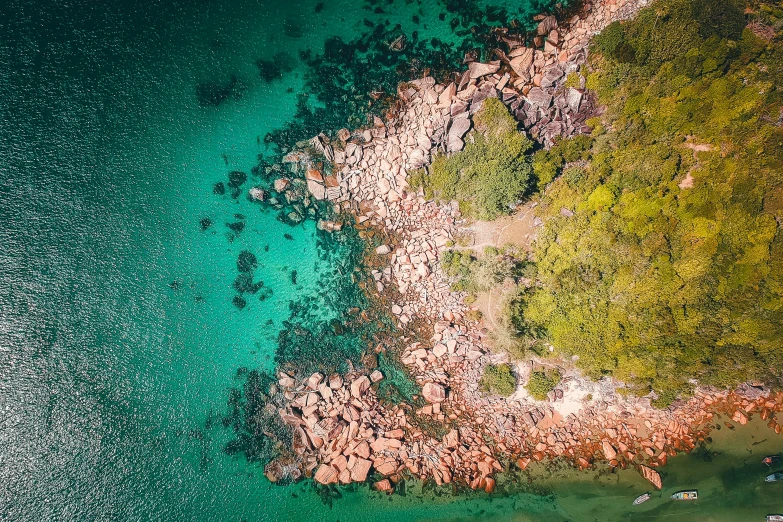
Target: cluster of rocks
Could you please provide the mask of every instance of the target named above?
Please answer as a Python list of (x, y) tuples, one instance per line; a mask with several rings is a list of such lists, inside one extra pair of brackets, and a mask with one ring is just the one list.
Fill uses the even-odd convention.
[[(550, 125), (559, 122), (561, 135), (577, 128), (585, 98), (579, 89), (565, 90), (565, 104), (553, 100), (567, 70), (583, 58), (589, 36), (610, 22), (633, 14), (646, 0), (616, 0), (593, 5), (562, 32), (550, 19), (542, 19), (544, 51), (514, 48), (508, 54), (510, 71), (502, 72), (503, 63), (471, 63), (459, 84), (439, 85), (428, 77), (400, 86), (401, 107), (388, 122), (377, 118), (371, 127), (353, 133), (342, 129), (335, 140), (319, 134), (309, 145), (328, 160), (326, 166), (314, 163), (309, 154), (294, 152), (285, 159), (304, 170), (306, 187), (316, 200), (330, 200), (339, 211), (352, 214), (359, 223), (382, 230), (394, 243), (379, 245), (374, 255), (387, 263), (372, 273), (378, 293), (395, 296), (390, 310), (404, 334), (418, 318), (433, 326), (430, 339), (406, 342), (400, 359), (421, 388), (424, 404), (387, 406), (378, 400), (375, 384), (384, 378), (378, 370), (367, 376), (354, 372), (345, 376), (313, 374), (301, 382), (286, 374), (279, 375), (286, 402), (278, 410), (283, 421), (292, 427), (298, 470), (324, 484), (373, 480), (377, 490), (390, 492), (405, 473), (440, 484), (454, 481), (490, 491), (494, 488), (493, 474), (503, 469), (499, 460), (511, 459), (523, 470), (532, 460), (563, 456), (584, 469), (603, 459), (613, 466), (634, 466), (658, 488), (661, 481), (653, 469), (678, 451), (689, 451), (704, 438), (715, 411), (730, 410), (736, 422), (743, 423), (756, 410), (780, 432), (773, 415), (783, 408), (783, 397), (750, 388), (733, 392), (702, 392), (668, 410), (653, 409), (646, 398), (587, 402), (578, 414), (561, 415), (553, 403), (516, 398), (506, 399), (478, 391), (484, 367), (492, 361), (481, 325), (472, 320), (461, 294), (453, 292), (438, 260), (458, 232), (459, 211), (452, 205), (438, 205), (409, 190), (406, 179), (410, 171), (428, 164), (435, 150), (455, 151), (461, 149), (473, 115), (488, 96), (499, 97), (551, 142)], [(288, 179), (275, 182), (276, 193), (288, 194)], [(285, 466), (275, 461), (267, 469), (271, 479)], [(440, 425), (445, 435), (437, 437), (425, 425)]]
[[(501, 38), (508, 45), (506, 50), (497, 49), (496, 53), (500, 59), (492, 64), (496, 74), (505, 73), (498, 81), (496, 88), (501, 91), (501, 98), (532, 137), (548, 148), (560, 137), (568, 137), (591, 131), (585, 121), (599, 112), (594, 99), (585, 92), (585, 79), (578, 71), (586, 59), (590, 38), (613, 22), (631, 18), (639, 9), (647, 5), (648, 0), (610, 0), (584, 6), (582, 11), (563, 24), (559, 24), (554, 16), (543, 17), (538, 26), (532, 47), (525, 47), (519, 38)], [(469, 64), (472, 70), (483, 69), (487, 64)], [(567, 86), (571, 74), (576, 74)], [(477, 90), (486, 88), (479, 84)]]
[[(279, 411), (280, 418), (293, 429), (293, 451), (299, 458), (300, 471), (322, 484), (362, 482), (372, 476), (379, 491), (391, 492), (394, 484), (400, 481), (404, 472), (423, 478), (433, 478), (438, 484), (451, 483), (456, 472), (460, 481), (491, 491), (495, 484), (491, 474), (503, 468), (485, 445), (472, 450), (478, 439), (468, 430), (450, 430), (440, 442), (427, 435), (409, 420), (410, 408), (402, 405), (390, 410), (379, 402), (372, 386), (385, 377), (378, 369), (368, 376), (356, 373), (343, 376), (335, 374), (327, 377), (317, 372), (300, 383), (286, 373), (280, 373), (278, 384), (288, 401)], [(268, 478), (276, 482), (286, 470), (280, 461), (272, 461), (265, 469)], [(446, 397), (443, 391), (432, 390), (428, 396), (434, 400), (432, 410)]]

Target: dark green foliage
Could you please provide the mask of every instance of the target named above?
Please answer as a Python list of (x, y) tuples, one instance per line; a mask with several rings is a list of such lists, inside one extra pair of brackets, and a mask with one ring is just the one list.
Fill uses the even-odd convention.
[(481, 379), (479, 385), (483, 391), (502, 396), (507, 397), (514, 393), (516, 386), (516, 377), (512, 374), (510, 365), (505, 364), (495, 365), (489, 364), (484, 367), (484, 371)]
[(543, 150), (534, 155), (532, 165), (533, 171), (536, 176), (539, 190), (543, 190), (560, 172), (563, 167), (566, 163), (571, 163), (589, 159), (589, 155), (591, 148), (593, 139), (589, 136), (585, 135), (581, 135), (570, 139), (563, 140), (556, 146), (548, 151)]
[(712, 36), (734, 40), (739, 40), (746, 23), (744, 12), (745, 0), (694, 0), (692, 6), (694, 19), (698, 21), (700, 35), (706, 39)]
[(561, 374), (556, 370), (547, 370), (545, 371), (533, 371), (525, 387), (532, 397), (537, 400), (545, 400), (549, 392), (553, 390), (561, 380)]
[[(540, 183), (554, 177), (542, 198), (541, 210), (546, 224), (535, 245), (538, 285), (513, 306), (513, 321), (524, 334), (537, 339), (543, 334), (561, 353), (580, 355), (578, 364), (594, 377), (611, 374), (630, 384), (636, 393), (656, 392), (660, 406), (692, 390), (691, 380), (726, 388), (748, 379), (763, 379), (778, 386), (783, 375), (783, 194), (783, 127), (779, 124), (783, 97), (783, 47), (778, 41), (768, 45), (746, 29), (737, 42), (719, 38), (714, 28), (709, 38), (703, 38), (691, 3), (684, 0), (660, 0), (640, 13), (637, 19), (595, 44), (609, 54), (592, 54), (593, 71), (588, 81), (608, 108), (589, 148), (567, 153), (587, 161), (572, 163), (566, 157), (569, 141), (536, 155), (533, 166)], [(636, 48), (637, 64), (622, 63), (611, 55), (621, 34)], [(781, 23), (762, 8), (770, 26)]]
[(463, 213), (478, 219), (492, 220), (501, 215), (510, 213), (516, 203), (527, 194), (532, 170), (526, 153), (532, 146), (532, 142), (522, 133), (517, 130), (517, 124), (501, 101), (495, 98), (485, 100), (483, 108), (473, 117), (477, 129), (468, 136), (464, 150), (449, 156), (439, 155), (434, 158), (428, 174), (421, 171), (412, 174), (408, 183), (414, 188), (423, 188), (426, 197), (443, 201), (457, 200)]

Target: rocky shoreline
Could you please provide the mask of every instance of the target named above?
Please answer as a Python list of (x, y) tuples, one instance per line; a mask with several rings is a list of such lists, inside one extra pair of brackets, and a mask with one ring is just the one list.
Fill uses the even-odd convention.
[[(302, 377), (281, 373), (277, 384), (280, 399), (275, 403), (281, 420), (293, 430), (292, 453), (271, 462), (264, 470), (271, 481), (310, 475), (321, 484), (373, 481), (376, 490), (389, 492), (406, 475), (445, 484), (454, 482), (491, 493), (495, 485), (494, 475), (511, 463), (523, 469), (533, 460), (563, 457), (586, 469), (603, 459), (613, 466), (634, 466), (658, 488), (662, 485), (655, 469), (678, 451), (689, 451), (705, 439), (717, 413), (727, 413), (734, 423), (744, 424), (756, 412), (778, 433), (782, 430), (774, 415), (783, 409), (783, 395), (747, 385), (733, 391), (698, 389), (694, 396), (665, 410), (652, 409), (649, 399), (623, 398), (612, 390), (572, 412), (557, 400), (570, 392), (567, 378), (549, 401), (541, 402), (516, 394), (507, 399), (479, 392), (479, 383), (484, 367), (499, 358), (490, 352), (484, 328), (472, 316), (462, 294), (451, 291), (438, 257), (460, 233), (460, 215), (455, 206), (437, 204), (407, 190), (407, 173), (428, 165), (434, 153), (461, 151), (474, 115), (486, 98), (500, 98), (532, 137), (548, 148), (556, 138), (590, 131), (585, 122), (600, 111), (585, 88), (579, 68), (585, 61), (590, 37), (613, 21), (632, 17), (648, 0), (612, 0), (585, 6), (581, 13), (560, 25), (554, 17), (542, 17), (537, 34), (537, 48), (525, 47), (515, 38), (507, 38), (508, 49), (496, 51), (499, 60), (487, 63), (472, 61), (458, 81), (442, 86), (429, 76), (400, 86), (398, 109), (384, 121), (376, 117), (371, 127), (354, 132), (342, 130), (335, 141), (322, 134), (311, 140), (311, 151), (289, 153), (283, 161), (303, 172), (312, 198), (331, 201), (338, 211), (352, 215), (361, 226), (372, 227), (394, 241), (378, 246), (373, 255), (386, 265), (372, 271), (377, 293), (395, 301), (389, 304), (404, 343), (400, 359), (422, 390), (423, 400), (415, 406), (404, 403), (391, 406), (378, 399), (375, 385), (385, 378), (380, 370), (326, 376), (318, 373)], [(423, 340), (412, 332), (412, 324), (426, 324), (432, 335)], [(340, 220), (318, 222), (319, 229), (333, 232), (343, 227)], [(283, 177), (275, 182), (275, 190), (283, 195), (293, 184)]]

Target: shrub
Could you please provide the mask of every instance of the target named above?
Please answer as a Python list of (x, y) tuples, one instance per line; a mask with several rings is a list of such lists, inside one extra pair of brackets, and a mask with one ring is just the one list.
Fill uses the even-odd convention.
[(706, 39), (714, 35), (724, 39), (738, 40), (741, 36), (746, 23), (744, 12), (745, 4), (744, 0), (694, 0), (692, 5), (694, 18), (699, 22), (699, 32), (702, 38)]
[(422, 188), (427, 198), (442, 201), (458, 200), (462, 213), (475, 218), (491, 220), (501, 215), (510, 213), (514, 204), (526, 195), (529, 189), (529, 181), (532, 170), (526, 153), (532, 146), (532, 142), (522, 133), (517, 130), (517, 123), (500, 100), (491, 98), (484, 101), (482, 109), (474, 116), (475, 130), (468, 136), (465, 149), (450, 156), (440, 154), (434, 158), (427, 174), (417, 171), (409, 176), (408, 183), (415, 189)]
[(511, 367), (507, 364), (495, 365), (488, 364), (484, 369), (482, 377), (479, 383), (480, 387), (483, 391), (502, 396), (507, 397), (513, 394), (516, 388), (516, 379), (511, 371)]
[(553, 390), (561, 380), (561, 376), (558, 370), (553, 370), (539, 371), (533, 371), (525, 387), (532, 397), (537, 400), (545, 400), (549, 392)]

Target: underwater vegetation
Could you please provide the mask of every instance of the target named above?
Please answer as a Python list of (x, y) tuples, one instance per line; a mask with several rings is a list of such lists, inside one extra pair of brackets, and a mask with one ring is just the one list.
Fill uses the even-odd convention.
[(229, 99), (240, 99), (246, 90), (246, 86), (233, 74), (229, 81), (224, 84), (209, 82), (200, 83), (196, 88), (196, 97), (199, 105), (203, 107), (212, 106), (217, 106)]

